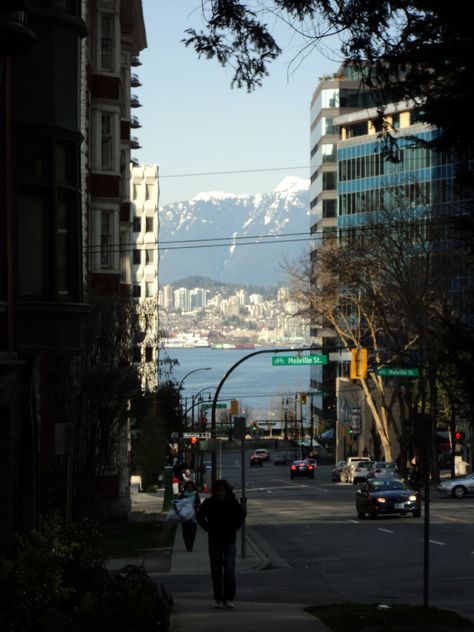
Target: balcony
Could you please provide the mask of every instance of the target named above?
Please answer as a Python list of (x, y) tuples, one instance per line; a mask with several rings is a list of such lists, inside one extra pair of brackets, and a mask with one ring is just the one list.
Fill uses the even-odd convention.
[(133, 56), (131, 60), (131, 66), (134, 67), (138, 67), (142, 65), (142, 64), (140, 61), (138, 56)]
[(131, 164), (135, 167), (139, 167), (140, 165), (140, 163), (138, 159), (134, 157), (131, 157), (130, 160)]
[(132, 108), (136, 108), (141, 107), (141, 103), (140, 103), (138, 98), (136, 95), (132, 95), (130, 101), (130, 105)]
[[(0, 16), (0, 56), (15, 56), (26, 52), (36, 45), (37, 39), (35, 34), (27, 25), (27, 6), (23, 0), (16, 0), (6, 4), (9, 6), (3, 9)], [(7, 8), (13, 9), (8, 12)]]
[(134, 150), (141, 149), (141, 145), (139, 143), (138, 138), (134, 137), (133, 136), (130, 140), (130, 148)]
[(131, 128), (136, 129), (140, 128), (142, 127), (139, 121), (138, 117), (134, 116), (132, 118), (131, 116), (130, 126)]
[(132, 73), (130, 78), (131, 86), (134, 88), (142, 86), (142, 85), (137, 74), (133, 73)]

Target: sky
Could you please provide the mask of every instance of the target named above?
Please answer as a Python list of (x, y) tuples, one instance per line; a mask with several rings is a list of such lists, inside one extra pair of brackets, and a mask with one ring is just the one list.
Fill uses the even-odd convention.
[[(187, 200), (204, 191), (219, 191), (250, 195), (271, 191), (288, 175), (309, 179), (309, 112), (311, 97), (321, 76), (335, 72), (340, 64), (336, 41), (333, 50), (314, 51), (302, 63), (289, 66), (302, 44), (302, 39), (276, 18), (271, 28), (278, 36), (278, 43), (285, 51), (270, 67), (270, 76), (265, 79), (263, 85), (250, 94), (245, 89), (231, 88), (232, 69), (224, 69), (215, 60), (199, 59), (194, 50), (181, 43), (187, 28), (202, 28), (200, 0), (143, 0), (143, 6), (148, 47), (140, 55), (141, 66), (135, 69), (143, 86), (133, 90), (143, 106), (132, 113), (139, 118), (142, 128), (133, 132), (143, 148), (132, 153), (143, 164), (158, 164), (160, 177), (160, 206), (174, 202)], [(253, 173), (236, 173), (224, 175), (187, 175), (247, 170)]]

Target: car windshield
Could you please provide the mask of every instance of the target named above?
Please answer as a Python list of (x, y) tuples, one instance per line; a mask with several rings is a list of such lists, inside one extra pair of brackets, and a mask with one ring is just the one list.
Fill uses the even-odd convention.
[(382, 480), (374, 480), (370, 483), (369, 488), (372, 491), (377, 491), (398, 490), (407, 489), (407, 488), (404, 482), (400, 480)]

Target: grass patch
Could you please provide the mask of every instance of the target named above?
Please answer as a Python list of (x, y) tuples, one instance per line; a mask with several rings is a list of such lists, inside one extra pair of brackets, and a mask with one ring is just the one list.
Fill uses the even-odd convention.
[(102, 549), (106, 558), (115, 558), (132, 557), (139, 554), (145, 550), (160, 549), (172, 549), (176, 525), (170, 522), (163, 521), (157, 522), (136, 522), (117, 522), (104, 525), (101, 528), (103, 536)]
[(355, 604), (347, 603), (316, 606), (311, 606), (306, 610), (322, 621), (334, 632), (402, 632), (415, 631), (434, 632), (467, 631), (474, 630), (474, 624), (452, 611), (433, 608), (425, 608), (421, 606), (394, 605), (389, 608), (377, 609), (377, 604)]

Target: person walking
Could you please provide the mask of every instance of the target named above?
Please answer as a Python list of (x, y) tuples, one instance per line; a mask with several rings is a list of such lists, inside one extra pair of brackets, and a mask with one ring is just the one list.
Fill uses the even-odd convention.
[(186, 549), (185, 550), (192, 553), (197, 530), (197, 526), (196, 515), (201, 503), (200, 498), (195, 483), (191, 480), (186, 480), (183, 486), (183, 489), (177, 500), (183, 500), (192, 504), (194, 511), (194, 516), (190, 519), (182, 522), (182, 534)]
[(236, 593), (235, 562), (236, 552), (236, 532), (242, 525), (245, 519), (245, 512), (236, 498), (229, 483), (225, 480), (219, 479), (214, 483), (211, 496), (202, 503), (197, 513), (197, 520), (199, 524), (208, 534), (208, 543), (215, 608), (234, 609), (233, 601)]

